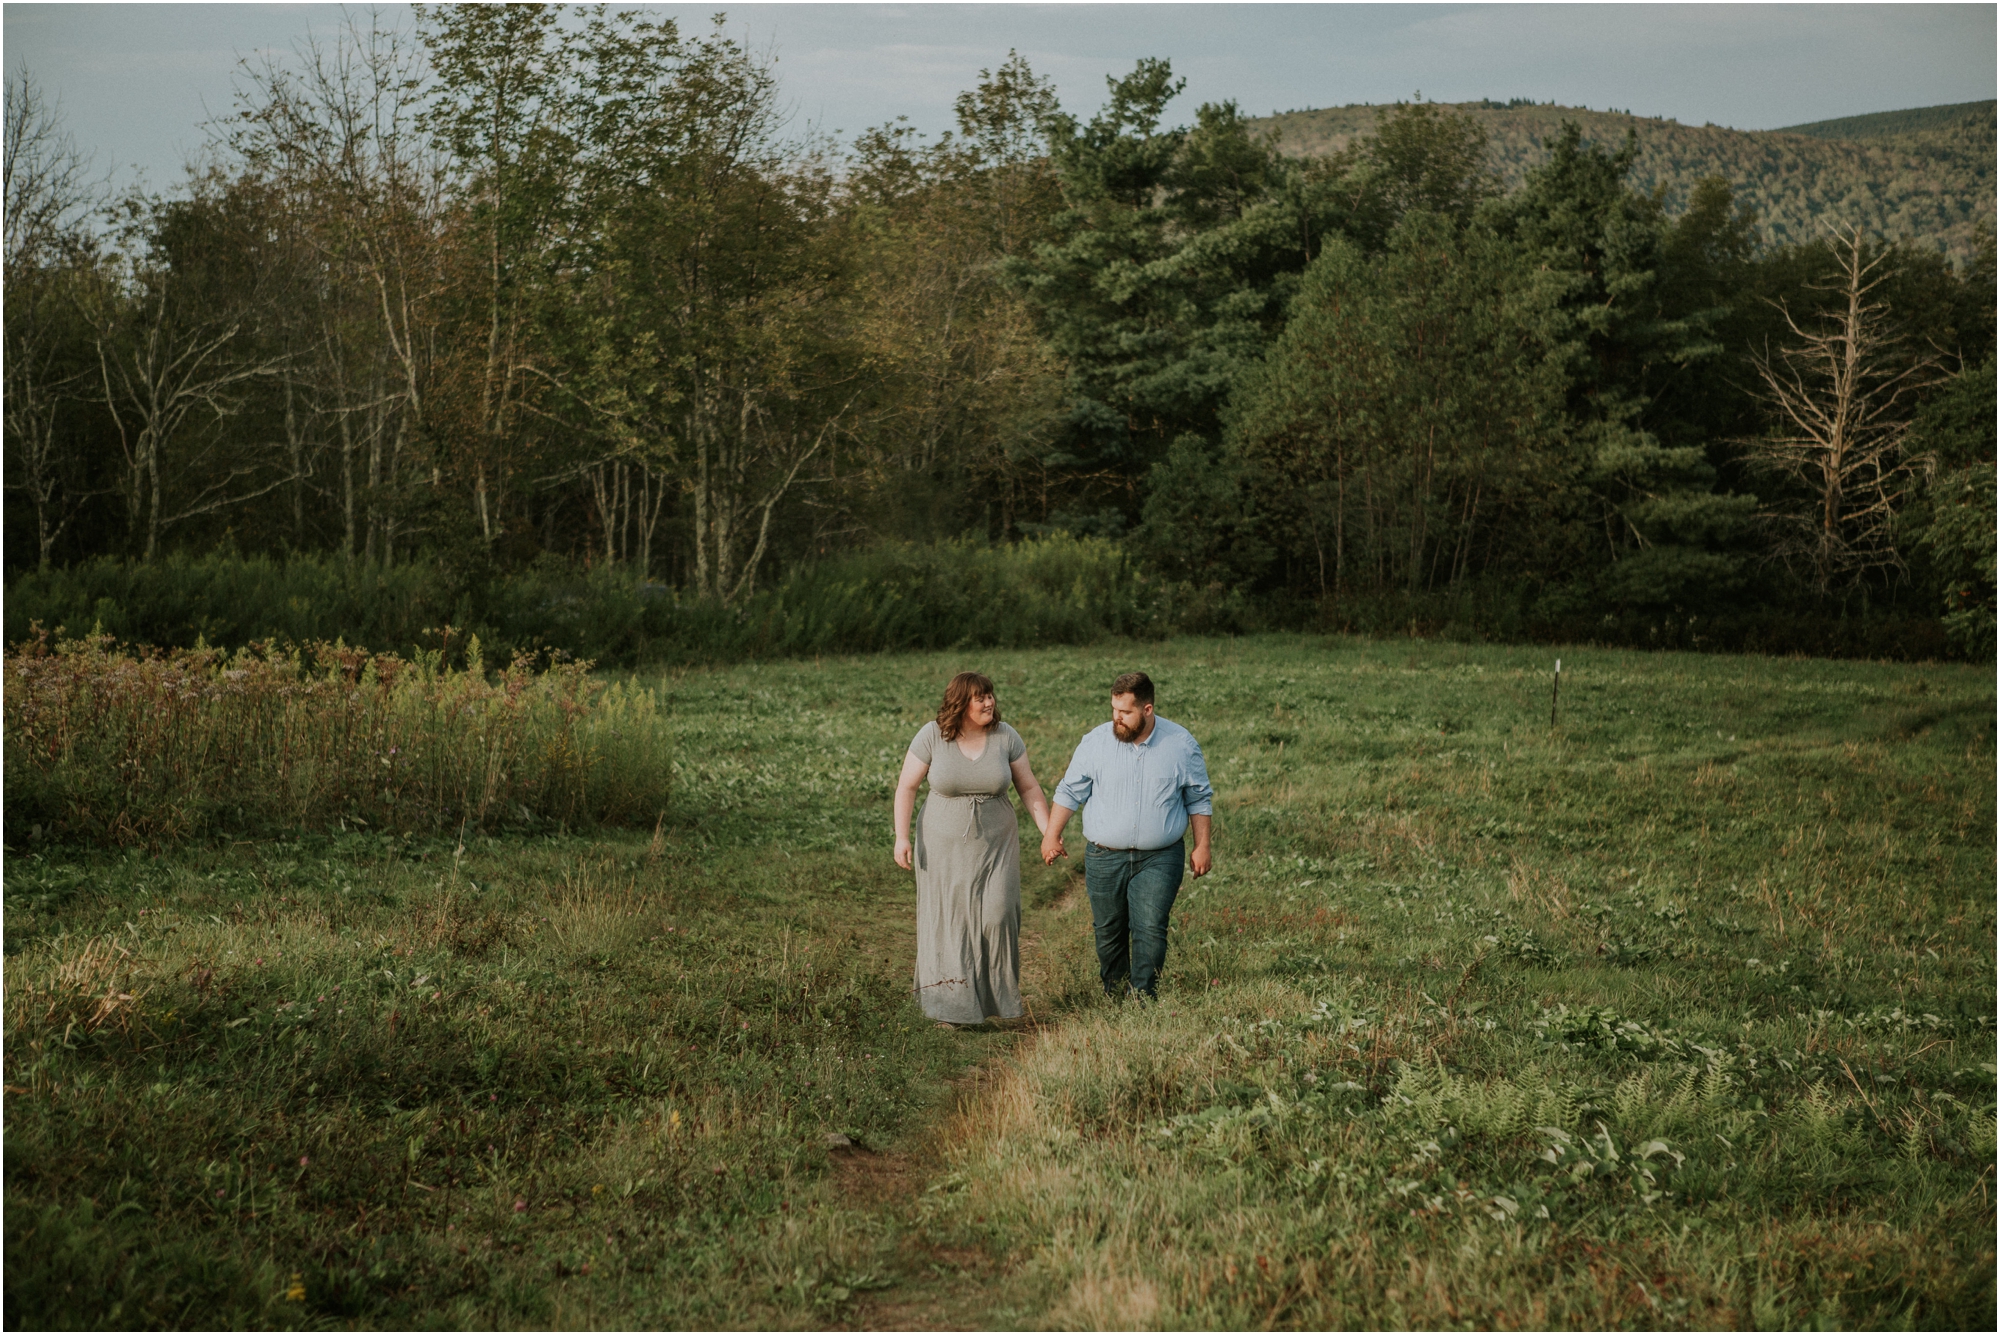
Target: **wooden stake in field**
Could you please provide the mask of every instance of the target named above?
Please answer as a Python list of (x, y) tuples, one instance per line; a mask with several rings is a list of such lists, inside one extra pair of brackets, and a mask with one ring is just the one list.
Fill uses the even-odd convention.
[(1556, 729), (1557, 722), (1561, 664), (1559, 657), (1555, 662), (1555, 668), (1552, 686), (1551, 709), (1551, 730)]

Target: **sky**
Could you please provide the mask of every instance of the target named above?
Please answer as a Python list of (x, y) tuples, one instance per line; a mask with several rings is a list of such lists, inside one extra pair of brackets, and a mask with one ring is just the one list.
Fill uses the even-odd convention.
[[(1515, 97), (1760, 130), (1849, 115), (1994, 98), (1996, 81), (1996, 7), (1992, 4), (1153, 4), (720, 4), (647, 6), (697, 28), (722, 9), (734, 34), (773, 58), (794, 128), (836, 132), (844, 140), (902, 114), (927, 133), (952, 128), (952, 99), (1016, 49), (1056, 85), (1065, 109), (1087, 115), (1103, 102), (1105, 76), (1128, 72), (1139, 57), (1166, 56), (1188, 85), (1167, 119), (1189, 122), (1198, 103), (1234, 99), (1247, 114), (1422, 97), (1438, 102)], [(240, 59), (287, 58), (309, 32), (331, 36), (351, 17), (366, 24), (368, 7), (315, 4), (4, 4), (0, 48), (8, 81), (25, 72), (55, 98), (79, 147), (118, 183), (170, 188), (207, 139), (202, 123), (231, 109)], [(380, 6), (385, 24), (415, 26), (407, 6)]]

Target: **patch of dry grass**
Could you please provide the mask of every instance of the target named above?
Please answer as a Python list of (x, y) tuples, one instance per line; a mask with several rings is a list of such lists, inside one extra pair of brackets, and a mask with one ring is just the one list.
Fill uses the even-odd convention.
[(649, 690), (594, 679), (583, 665), (557, 664), (542, 672), (519, 659), (488, 680), (475, 642), (463, 671), (430, 654), (411, 661), (323, 643), (298, 652), (258, 646), (231, 654), (204, 649), (143, 653), (122, 651), (104, 636), (51, 643), (45, 635), (16, 646), (5, 659), (5, 762), (8, 823), (30, 838), (126, 844), (230, 833), (367, 828), (407, 832), (533, 824), (652, 823), (668, 803), (670, 756), (656, 696)]

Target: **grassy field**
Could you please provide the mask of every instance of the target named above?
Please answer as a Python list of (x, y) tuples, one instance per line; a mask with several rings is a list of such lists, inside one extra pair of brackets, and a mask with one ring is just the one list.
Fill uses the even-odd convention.
[[(671, 718), (675, 801), (656, 833), (437, 840), (393, 831), (111, 853), (12, 843), (6, 863), (6, 1324), (10, 1326), (1676, 1326), (1991, 1327), (1994, 1316), (1994, 677), (1980, 668), (1566, 651), (1561, 725), (1552, 731), (1542, 650), (1277, 637), (757, 665), (650, 678)], [(1115, 1008), (1098, 998), (1077, 867), (1026, 871), (1027, 1024), (947, 1033), (928, 1026), (909, 999), (913, 889), (889, 859), (888, 801), (902, 750), (954, 669), (986, 670), (1050, 785), (1118, 669), (1143, 665), (1206, 748), (1217, 793), (1218, 872), (1182, 893), (1158, 1009)]]

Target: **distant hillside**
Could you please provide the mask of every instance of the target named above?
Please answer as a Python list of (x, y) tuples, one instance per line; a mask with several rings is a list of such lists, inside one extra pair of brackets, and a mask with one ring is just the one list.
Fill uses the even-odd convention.
[[(1834, 219), (1856, 222), (1879, 234), (1934, 245), (1961, 260), (1991, 245), (1995, 214), (1995, 105), (1992, 101), (1844, 119), (1786, 130), (1750, 131), (1552, 105), (1503, 105), (1491, 101), (1459, 104), (1488, 131), (1492, 165), (1510, 187), (1547, 156), (1544, 145), (1567, 119), (1578, 123), (1588, 139), (1614, 145), (1636, 130), (1640, 149), (1630, 179), (1641, 190), (1662, 189), (1669, 209), (1682, 208), (1693, 183), (1708, 174), (1722, 175), (1735, 187), (1739, 202), (1756, 211), (1766, 244), (1784, 244), (1809, 239)], [(1278, 114), (1257, 121), (1278, 133), (1281, 150), (1297, 156), (1319, 156), (1339, 151), (1374, 130), (1378, 107), (1359, 105)], [(1859, 123), (1859, 137), (1827, 138), (1824, 127)]]
[(1995, 102), (1990, 101), (1951, 104), (1833, 119), (1779, 128), (1775, 133), (1801, 134), (1824, 139), (1864, 139), (1897, 136), (1947, 128), (1962, 122), (1983, 117), (1990, 122), (1994, 116)]

